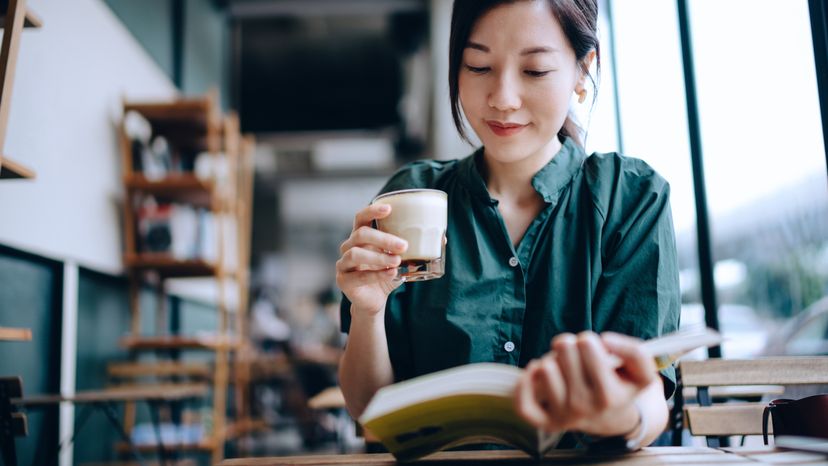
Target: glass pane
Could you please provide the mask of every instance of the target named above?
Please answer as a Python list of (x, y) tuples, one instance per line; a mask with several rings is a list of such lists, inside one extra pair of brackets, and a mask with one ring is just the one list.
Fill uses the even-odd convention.
[(601, 71), (599, 75), (595, 62), (590, 71), (598, 87), (597, 91), (587, 79), (588, 98), (583, 104), (578, 104), (573, 96), (573, 108), (580, 124), (587, 129), (585, 145), (587, 153), (600, 152), (619, 152), (616, 116), (615, 93), (613, 82), (614, 64), (612, 58), (610, 43), (611, 39), (607, 0), (599, 0), (598, 32), (600, 48)]
[(721, 328), (730, 339), (723, 349), (724, 356), (733, 358), (753, 356), (764, 352), (769, 333), (787, 319), (798, 314), (828, 292), (828, 190), (807, 0), (786, 1), (783, 8), (774, 0), (713, 0), (689, 2), (695, 60), (706, 178)]
[(683, 70), (675, 2), (659, 0), (611, 1), (615, 30), (619, 99), (624, 154), (645, 160), (667, 179), (671, 186), (671, 202), (677, 238), (682, 295), (682, 326), (704, 323), (704, 314), (698, 290), (698, 269), (695, 221), (695, 205), (684, 93)]

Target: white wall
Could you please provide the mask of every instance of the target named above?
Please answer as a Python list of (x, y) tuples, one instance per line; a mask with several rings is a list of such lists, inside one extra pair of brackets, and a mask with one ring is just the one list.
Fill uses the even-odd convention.
[(122, 196), (120, 154), (115, 128), (120, 116), (121, 98), (167, 98), (174, 95), (176, 88), (101, 0), (29, 0), (29, 6), (44, 22), (40, 30), (23, 30), (13, 92), (7, 137), (3, 153), (35, 170), (38, 177), (32, 181), (0, 181), (0, 243), (56, 259), (75, 261), (81, 266), (115, 274), (121, 270), (120, 200)]

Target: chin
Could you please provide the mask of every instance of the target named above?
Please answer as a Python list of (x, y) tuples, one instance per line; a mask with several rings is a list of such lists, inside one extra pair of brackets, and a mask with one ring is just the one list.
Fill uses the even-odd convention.
[(489, 155), (496, 161), (504, 163), (520, 161), (535, 153), (541, 148), (537, 145), (517, 142), (518, 141), (507, 143), (500, 141), (485, 141), (484, 139), (483, 143)]

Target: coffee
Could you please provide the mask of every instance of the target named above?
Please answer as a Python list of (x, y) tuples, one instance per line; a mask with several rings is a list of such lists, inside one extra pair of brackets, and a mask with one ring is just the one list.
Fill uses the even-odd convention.
[(372, 204), (388, 204), (393, 209), (387, 218), (376, 220), (378, 229), (404, 239), (408, 242), (408, 248), (401, 256), (402, 262), (398, 270), (398, 276), (407, 281), (425, 280), (442, 276), (444, 269), (443, 261), (447, 220), (447, 194), (443, 191), (424, 189), (414, 189), (386, 193), (376, 198)]

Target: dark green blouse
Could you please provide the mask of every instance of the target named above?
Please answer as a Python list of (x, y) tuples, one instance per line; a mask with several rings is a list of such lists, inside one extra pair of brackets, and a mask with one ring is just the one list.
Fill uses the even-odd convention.
[[(570, 139), (566, 139), (560, 152), (534, 176), (532, 184), (547, 205), (529, 227), (517, 248), (513, 247), (495, 199), (491, 198), (478, 168), (482, 162), (482, 149), (459, 161), (416, 161), (398, 170), (381, 192), (412, 188), (434, 188), (447, 192), (449, 203), (445, 277), (435, 280), (404, 284), (389, 296), (385, 317), (388, 348), (396, 381), (472, 362), (496, 362), (521, 366), (549, 351), (550, 340), (560, 332), (613, 331), (648, 339), (678, 329), (680, 301), (676, 247), (669, 202), (669, 184), (643, 161), (612, 153), (587, 155)], [(350, 304), (345, 297), (341, 309), (343, 332), (350, 327)], [(674, 390), (674, 370), (664, 370), (666, 397)]]

